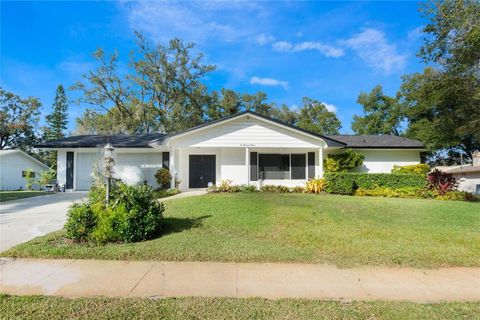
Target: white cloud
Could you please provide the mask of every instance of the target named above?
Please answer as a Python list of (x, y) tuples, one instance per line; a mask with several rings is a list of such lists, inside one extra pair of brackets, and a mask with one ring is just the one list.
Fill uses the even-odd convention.
[(302, 42), (297, 44), (293, 44), (289, 42), (285, 41), (279, 41), (272, 45), (273, 49), (277, 51), (292, 52), (299, 52), (309, 50), (315, 50), (327, 57), (335, 57), (335, 58), (343, 56), (344, 52), (342, 48), (336, 47), (319, 42), (309, 41)]
[(329, 111), (335, 113), (337, 112), (337, 107), (335, 105), (326, 103), (327, 102), (322, 102), (322, 103), (326, 108)]
[(260, 45), (262, 46), (270, 43), (274, 41), (275, 39), (273, 36), (264, 34), (262, 33), (255, 38), (255, 42)]
[(384, 32), (374, 29), (367, 29), (341, 42), (346, 46), (351, 49), (369, 66), (389, 74), (395, 71), (400, 71), (404, 69), (406, 64), (406, 56), (398, 53), (395, 45), (388, 42)]
[(280, 86), (287, 90), (289, 85), (287, 81), (284, 81), (271, 78), (262, 78), (254, 76), (249, 80), (250, 84), (254, 85), (256, 84), (266, 86)]
[(174, 37), (179, 37), (188, 41), (203, 42), (209, 39), (231, 41), (248, 37), (253, 38), (257, 32), (248, 19), (244, 18), (246, 13), (255, 19), (262, 10), (260, 4), (253, 5), (245, 2), (199, 1), (181, 1), (177, 2), (165, 1), (149, 1), (129, 2), (121, 2), (117, 3), (120, 9), (127, 18), (130, 28), (144, 33), (156, 41), (166, 41)]
[(408, 32), (407, 36), (407, 40), (413, 42), (418, 40), (422, 38), (423, 36), (423, 32), (424, 26), (420, 26), (418, 27), (413, 29)]

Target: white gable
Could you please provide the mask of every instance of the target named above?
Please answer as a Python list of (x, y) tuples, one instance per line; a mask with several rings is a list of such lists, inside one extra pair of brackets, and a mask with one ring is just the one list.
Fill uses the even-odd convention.
[(172, 146), (185, 147), (271, 147), (300, 148), (325, 147), (326, 145), (322, 139), (302, 132), (249, 115), (244, 116), (188, 132), (177, 137), (172, 137), (170, 142)]

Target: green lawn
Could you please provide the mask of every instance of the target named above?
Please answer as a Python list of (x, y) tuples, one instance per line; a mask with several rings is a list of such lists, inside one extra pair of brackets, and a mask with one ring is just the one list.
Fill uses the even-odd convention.
[(0, 191), (0, 202), (19, 199), (24, 198), (32, 197), (41, 195), (50, 194), (43, 191)]
[(253, 194), (238, 193), (234, 194), (216, 194), (166, 201), (166, 209), (163, 235), (156, 239), (139, 243), (98, 245), (86, 244), (73, 244), (64, 237), (63, 231), (44, 236), (13, 248), (2, 254), (13, 257), (73, 258), (90, 259), (206, 261), (266, 262), (301, 262), (328, 263), (343, 267), (367, 265), (407, 266), (432, 268), (446, 266), (480, 266), (480, 203), (449, 201), (327, 195), (257, 193)]
[(7, 296), (0, 296), (0, 313), (3, 319), (46, 319), (50, 320), (61, 319), (173, 319), (311, 319), (459, 319), (478, 319), (480, 312), (480, 303), (457, 303), (419, 304), (404, 302), (355, 302), (347, 304), (335, 301), (321, 301), (288, 299), (280, 300), (250, 299), (216, 298), (170, 298), (155, 300), (150, 299), (118, 298), (84, 298), (72, 299), (53, 297), (30, 296), (25, 297)]

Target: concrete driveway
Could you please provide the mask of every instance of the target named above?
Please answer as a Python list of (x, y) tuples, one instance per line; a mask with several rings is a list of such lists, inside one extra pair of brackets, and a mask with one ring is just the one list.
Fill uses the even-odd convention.
[(27, 198), (0, 203), (0, 253), (13, 246), (27, 241), (39, 236), (61, 229), (65, 222), (67, 210), (71, 203), (86, 197), (86, 192), (74, 192), (70, 193), (60, 193), (49, 195)]

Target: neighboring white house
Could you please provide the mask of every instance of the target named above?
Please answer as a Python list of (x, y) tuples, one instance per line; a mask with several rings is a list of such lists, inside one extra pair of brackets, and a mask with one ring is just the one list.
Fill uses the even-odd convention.
[(473, 160), (472, 164), (459, 166), (448, 166), (436, 167), (440, 170), (451, 174), (456, 177), (459, 181), (458, 190), (464, 191), (472, 193), (480, 196), (480, 151), (476, 151), (473, 155)]
[(214, 184), (224, 179), (230, 179), (235, 184), (252, 184), (259, 187), (266, 184), (286, 185), (290, 186), (303, 185), (308, 179), (323, 176), (323, 160), (327, 154), (339, 152), (346, 148), (351, 148), (365, 155), (364, 165), (359, 170), (363, 172), (390, 172), (394, 165), (420, 164), (420, 152), (425, 148), (421, 142), (397, 136), (326, 136), (313, 133), (252, 112), (244, 112), (171, 135), (159, 133), (136, 135), (87, 135), (70, 137), (38, 145), (41, 149), (58, 150), (57, 176), (60, 185), (65, 185), (66, 189), (85, 190), (91, 186), (93, 168), (102, 166), (103, 148), (108, 142), (115, 147), (115, 172), (128, 172), (139, 171), (143, 176), (142, 180), (156, 187), (154, 173), (162, 167), (169, 169), (173, 176), (171, 185), (177, 185), (182, 190), (207, 187), (210, 182)]
[(33, 170), (36, 179), (40, 173), (49, 169), (49, 167), (21, 150), (0, 150), (0, 190), (14, 190), (25, 189), (26, 180), (24, 178), (24, 174), (27, 169)]

